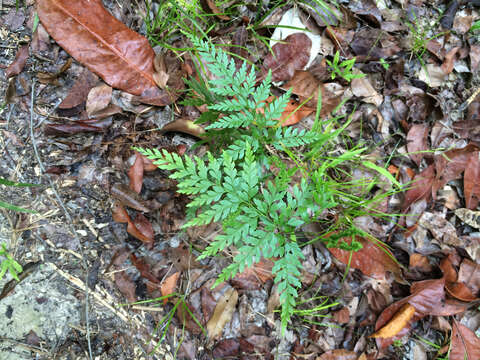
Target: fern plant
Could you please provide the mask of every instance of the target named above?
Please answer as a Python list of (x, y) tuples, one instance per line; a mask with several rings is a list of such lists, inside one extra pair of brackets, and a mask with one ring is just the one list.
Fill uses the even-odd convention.
[[(198, 81), (187, 81), (197, 96), (192, 102), (198, 105), (206, 103), (209, 110), (207, 132), (223, 139), (222, 148), (217, 152), (208, 152), (202, 157), (182, 156), (164, 150), (133, 148), (153, 161), (161, 169), (171, 171), (170, 178), (178, 181), (178, 192), (193, 196), (187, 207), (187, 221), (184, 228), (218, 222), (222, 223), (223, 231), (206, 248), (200, 256), (201, 259), (215, 255), (227, 248), (234, 247), (237, 251), (232, 263), (223, 269), (214, 286), (232, 278), (264, 257), (274, 260), (273, 272), (280, 294), (282, 332), (294, 313), (299, 288), (303, 255), (297, 237), (298, 231), (303, 225), (317, 221), (324, 210), (337, 206), (333, 190), (329, 186), (327, 170), (342, 163), (346, 157), (324, 161), (322, 165), (303, 174), (303, 178), (296, 184), (292, 184), (292, 177), (299, 168), (289, 169), (279, 155), (300, 146), (319, 149), (330, 139), (337, 136), (343, 128), (330, 132), (320, 131), (320, 125), (309, 131), (281, 127), (278, 120), (290, 98), (290, 90), (267, 105), (266, 100), (270, 95), (271, 73), (257, 87), (254, 69), (248, 71), (245, 63), (237, 70), (234, 61), (223, 52), (207, 42), (191, 38), (195, 48), (208, 64), (208, 69), (218, 77), (204, 85)], [(358, 250), (360, 244), (354, 241), (350, 244), (337, 238), (334, 245), (349, 250)], [(357, 149), (352, 156), (358, 156), (364, 149)]]

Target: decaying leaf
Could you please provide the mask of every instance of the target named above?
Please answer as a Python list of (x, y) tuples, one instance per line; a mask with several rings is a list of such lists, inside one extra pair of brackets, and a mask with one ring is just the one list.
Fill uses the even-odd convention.
[(273, 54), (269, 53), (265, 59), (262, 70), (264, 75), (268, 74), (268, 70), (272, 70), (272, 81), (281, 81), (290, 80), (293, 76), (296, 70), (302, 70), (308, 63), (310, 56), (310, 50), (312, 43), (309, 37), (303, 33), (296, 33), (290, 35), (286, 38), (272, 47)]
[(407, 149), (409, 153), (410, 158), (419, 166), (424, 154), (418, 152), (424, 151), (428, 149), (427, 139), (429, 131), (429, 126), (422, 124), (413, 124), (407, 134)]
[(452, 335), (451, 339), (450, 354), (449, 360), (473, 360), (480, 359), (480, 338), (476, 336), (475, 332), (474, 332), (467, 327), (459, 323), (455, 320), (453, 320)]
[(204, 138), (205, 131), (203, 127), (197, 124), (193, 120), (182, 118), (180, 118), (164, 126), (161, 130), (162, 133), (173, 132), (179, 132), (191, 135), (200, 138)]
[(476, 209), (479, 203), (480, 197), (480, 151), (475, 151), (471, 153), (466, 166), (464, 176), (464, 188), (465, 204), (468, 209)]
[(387, 324), (370, 336), (370, 337), (375, 338), (390, 338), (397, 335), (412, 319), (415, 313), (415, 308), (411, 304), (407, 303), (402, 306), (388, 322)]
[(145, 204), (142, 198), (137, 193), (127, 186), (123, 184), (117, 183), (112, 186), (111, 191), (112, 196), (116, 198), (122, 204), (131, 208), (144, 212), (149, 212), (150, 210)]
[[(316, 110), (318, 101), (319, 89), (321, 92), (321, 99), (322, 103), (320, 116), (323, 117), (328, 116), (339, 104), (344, 90), (339, 84), (323, 84), (314, 77), (310, 71), (297, 70), (291, 80), (283, 86), (286, 89), (291, 88), (293, 94), (298, 95), (301, 103), (308, 100), (305, 104), (308, 107)], [(332, 85), (337, 86), (334, 90)]]
[(210, 319), (207, 324), (207, 331), (210, 341), (214, 340), (220, 337), (226, 324), (230, 321), (232, 317), (235, 310), (238, 299), (238, 294), (236, 290), (231, 288), (226, 291), (224, 295), (218, 302), (215, 308), (214, 313)]
[(5, 71), (5, 75), (7, 79), (13, 76), (20, 74), (24, 67), (29, 56), (29, 46), (28, 44), (20, 47), (17, 52), (14, 60), (8, 67)]
[[(359, 270), (366, 275), (375, 278), (385, 278), (387, 270), (397, 275), (401, 274), (400, 267), (387, 247), (378, 243), (372, 243), (372, 242), (361, 238), (356, 240), (363, 244), (363, 248), (351, 254), (351, 252), (336, 248), (330, 248), (329, 251), (339, 260), (345, 264), (350, 263), (351, 267)], [(344, 238), (345, 241), (350, 242), (351, 239)]]
[(124, 207), (119, 202), (115, 202), (112, 209), (112, 214), (114, 221), (122, 223), (127, 223), (127, 232), (131, 235), (149, 246), (153, 246), (154, 236), (153, 227), (143, 214), (139, 213), (137, 215), (133, 222)]
[(86, 102), (86, 110), (89, 117), (95, 116), (99, 112), (107, 107), (111, 101), (112, 95), (112, 88), (106, 84), (102, 84), (91, 89), (88, 94)]
[(90, 69), (85, 68), (76, 80), (74, 84), (62, 102), (60, 103), (59, 108), (63, 110), (67, 109), (71, 109), (79, 106), (85, 103), (90, 89), (94, 87), (98, 80), (98, 77), (89, 70)]
[(251, 267), (246, 268), (242, 273), (238, 273), (232, 280), (232, 286), (238, 289), (246, 289), (250, 290), (259, 289), (267, 280), (272, 279), (274, 276), (271, 271), (273, 266), (273, 262), (269, 259), (261, 259), (260, 262), (256, 263)]
[[(288, 126), (296, 124), (309, 115), (315, 110), (306, 106), (298, 107), (301, 105), (297, 102), (292, 100), (287, 103), (281, 116), (278, 120), (282, 126)], [(273, 96), (269, 96), (265, 101), (267, 104), (273, 101), (276, 98)], [(264, 109), (265, 108), (261, 108), (256, 111), (263, 113)]]
[(93, 118), (94, 119), (89, 119), (72, 121), (67, 123), (53, 123), (45, 125), (44, 130), (45, 135), (56, 136), (69, 136), (80, 133), (95, 132), (99, 133), (103, 132), (112, 125), (112, 118), (107, 118), (103, 119)]
[(204, 9), (208, 11), (209, 10), (211, 10), (213, 14), (215, 14), (219, 19), (227, 21), (230, 20), (230, 17), (226, 15), (216, 6), (215, 1), (216, 0), (201, 0), (201, 3)]
[(169, 73), (168, 75), (167, 69), (164, 58), (162, 53), (155, 55), (154, 64), (155, 73), (153, 75), (153, 77), (156, 83), (161, 89), (165, 89), (166, 86), (169, 78)]
[[(169, 276), (162, 282), (160, 290), (163, 297), (171, 294), (175, 292), (175, 289), (177, 285), (178, 280), (180, 276), (180, 272), (175, 272), (175, 273)], [(165, 305), (166, 304), (168, 299), (166, 297), (163, 301)]]
[(316, 360), (357, 360), (359, 356), (355, 352), (343, 349), (333, 349), (335, 350), (330, 350), (324, 353), (320, 356), (315, 359)]
[(128, 176), (130, 181), (129, 185), (132, 190), (139, 194), (141, 191), (143, 182), (144, 162), (142, 155), (137, 152), (134, 153), (136, 154), (134, 163), (130, 168), (128, 172)]
[(428, 315), (443, 316), (453, 315), (465, 311), (467, 305), (454, 302), (449, 300), (445, 300), (445, 278), (421, 281), (413, 283), (410, 289), (411, 295), (404, 298), (392, 304), (385, 309), (377, 319), (375, 327), (376, 331), (383, 327), (397, 312), (402, 307), (407, 303), (414, 307), (415, 313), (410, 322), (398, 332), (396, 336), (389, 338), (377, 338), (376, 341), (379, 348), (383, 348), (393, 343), (394, 340), (400, 338), (408, 333), (410, 329), (410, 324)]
[(78, 61), (100, 76), (109, 85), (135, 95), (140, 96), (139, 100), (143, 100), (150, 104), (161, 106), (169, 104), (175, 99), (175, 95), (170, 92), (160, 90), (157, 86), (153, 77), (154, 70), (153, 63), (155, 54), (146, 38), (131, 30), (108, 12), (103, 6), (101, 0), (80, 1), (40, 0), (37, 4), (37, 11), (40, 20), (50, 35), (54, 38), (56, 42)]

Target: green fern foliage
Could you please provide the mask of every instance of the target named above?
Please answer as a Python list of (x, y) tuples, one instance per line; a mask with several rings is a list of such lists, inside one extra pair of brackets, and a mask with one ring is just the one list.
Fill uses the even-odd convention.
[[(278, 153), (300, 146), (322, 146), (329, 138), (322, 132), (299, 130), (291, 127), (281, 128), (278, 121), (290, 98), (290, 90), (267, 105), (266, 100), (270, 95), (271, 73), (257, 87), (254, 69), (248, 69), (246, 62), (237, 70), (235, 63), (228, 55), (207, 42), (191, 38), (194, 47), (208, 64), (208, 69), (217, 77), (207, 83), (194, 82), (195, 93), (207, 103), (211, 121), (206, 128), (208, 133), (213, 134), (210, 150), (204, 157), (182, 156), (164, 150), (133, 148), (153, 161), (160, 169), (170, 171), (170, 177), (178, 181), (178, 192), (191, 196), (184, 228), (218, 222), (222, 224), (223, 230), (206, 248), (200, 256), (201, 259), (217, 255), (225, 249), (233, 246), (235, 255), (231, 264), (224, 268), (214, 286), (230, 279), (264, 257), (274, 260), (273, 273), (280, 293), (282, 331), (294, 313), (300, 287), (303, 255), (297, 237), (299, 229), (305, 224), (315, 222), (326, 209), (336, 206), (333, 194), (327, 186), (319, 185), (324, 183), (325, 171), (321, 168), (313, 172), (315, 179), (304, 179), (295, 184), (290, 180), (295, 170), (285, 168)], [(213, 145), (219, 139), (225, 140), (218, 152), (212, 151)], [(271, 168), (280, 166), (280, 172), (273, 173)]]

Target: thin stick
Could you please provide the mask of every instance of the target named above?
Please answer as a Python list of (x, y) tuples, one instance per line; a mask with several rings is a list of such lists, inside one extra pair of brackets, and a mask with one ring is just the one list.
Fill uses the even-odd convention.
[[(73, 227), (73, 221), (60, 196), (56, 189), (56, 187), (51, 178), (47, 176), (50, 186), (68, 221), (69, 230), (77, 243), (78, 243), (82, 258), (82, 262), (85, 272), (85, 310), (86, 332), (86, 336), (88, 347), (89, 360), (93, 360), (90, 336), (89, 313), (89, 297), (88, 276), (88, 267), (85, 258), (82, 245)], [(37, 148), (33, 130), (34, 108), (35, 80), (33, 80), (31, 91), (30, 118), (30, 135), (34, 152), (42, 174), (46, 173)]]

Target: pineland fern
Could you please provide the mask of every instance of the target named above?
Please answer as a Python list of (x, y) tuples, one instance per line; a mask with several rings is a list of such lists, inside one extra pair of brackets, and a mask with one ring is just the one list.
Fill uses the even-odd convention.
[[(227, 248), (233, 247), (237, 250), (232, 263), (223, 269), (214, 286), (233, 277), (264, 257), (274, 260), (273, 272), (280, 294), (282, 332), (294, 313), (300, 282), (303, 255), (296, 235), (302, 225), (316, 221), (325, 209), (336, 206), (332, 192), (323, 180), (326, 169), (320, 168), (313, 171), (314, 177), (309, 179), (304, 178), (297, 184), (291, 184), (292, 171), (285, 168), (274, 174), (271, 169), (283, 161), (276, 154), (293, 147), (324, 144), (330, 135), (317, 131), (309, 131), (280, 127), (278, 121), (290, 97), (290, 90), (267, 105), (265, 101), (270, 95), (271, 73), (257, 87), (254, 69), (248, 71), (245, 63), (237, 70), (234, 61), (223, 52), (205, 41), (191, 38), (195, 48), (207, 63), (207, 68), (218, 77), (209, 81), (209, 91), (215, 96), (208, 96), (206, 89), (202, 89), (210, 112), (214, 114), (213, 120), (206, 128), (209, 133), (220, 134), (228, 140), (218, 155), (208, 151), (204, 157), (180, 156), (165, 150), (133, 148), (152, 160), (161, 169), (171, 171), (170, 178), (178, 180), (178, 193), (191, 195), (192, 200), (187, 206), (187, 221), (184, 228), (218, 222), (222, 223), (223, 231), (206, 248), (200, 256), (201, 259), (215, 255)], [(357, 243), (352, 243), (352, 247), (358, 247)], [(344, 248), (350, 245), (343, 243)]]

